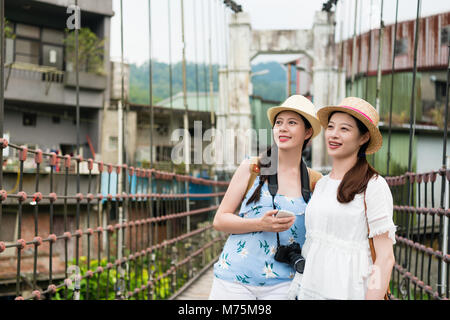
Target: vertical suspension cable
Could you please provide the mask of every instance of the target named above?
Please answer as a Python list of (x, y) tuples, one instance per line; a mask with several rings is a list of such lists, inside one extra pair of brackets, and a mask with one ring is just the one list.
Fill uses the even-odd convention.
[[(413, 74), (411, 95), (410, 116), (410, 129), (409, 142), (408, 165), (408, 172), (412, 172), (412, 166), (413, 140), (415, 133), (415, 97), (416, 93), (415, 86), (417, 70), (417, 53), (419, 37), (419, 31), (421, 0), (417, 0), (417, 12), (415, 24), (414, 54), (413, 67)], [(411, 206), (413, 201), (412, 194), (413, 189), (411, 183), (407, 180), (407, 205)], [(412, 220), (408, 214), (406, 221), (407, 233), (406, 237), (410, 240), (410, 223), (413, 223), (413, 218)], [(408, 251), (406, 248), (405, 253), (405, 264), (408, 270), (411, 262), (410, 259), (410, 253), (408, 258)], [(410, 281), (407, 281), (407, 292), (408, 300), (410, 297), (410, 291), (409, 289)], [(411, 247), (410, 252), (411, 253), (412, 248)]]
[[(75, 24), (75, 59), (76, 93), (76, 152), (77, 156), (80, 156), (80, 113), (79, 96), (80, 92), (79, 81), (79, 30), (81, 22), (81, 18), (79, 15)], [(80, 163), (77, 159), (76, 186), (76, 192), (80, 194), (80, 170), (79, 165)], [(76, 209), (76, 229), (79, 230), (80, 226), (80, 204), (77, 200)], [(76, 265), (79, 266), (79, 237), (76, 237), (76, 251), (75, 255), (76, 259)], [(78, 11), (78, 0), (75, 0), (75, 5), (77, 8), (76, 10)], [(74, 299), (78, 300), (77, 297), (79, 298), (78, 294), (74, 295)]]
[[(445, 194), (450, 195), (450, 190), (446, 190), (446, 173), (448, 169), (447, 150), (448, 120), (449, 89), (450, 79), (450, 45), (448, 45), (448, 59), (447, 72), (446, 93), (446, 97), (444, 117), (444, 130), (443, 143), (442, 166), (443, 173), (441, 181), (441, 197), (440, 202), (442, 210), (443, 209), (448, 211), (450, 199), (446, 199), (447, 203), (445, 205)], [(444, 257), (448, 255), (448, 251), (450, 244), (450, 239), (448, 238), (449, 230), (449, 216), (441, 217), (440, 225), (443, 225), (441, 233), (441, 243), (442, 252)], [(449, 274), (447, 262), (442, 259), (441, 264), (441, 281), (439, 285), (441, 295), (446, 295), (449, 299)], [(445, 283), (445, 275), (447, 279)]]
[[(224, 109), (225, 115), (225, 127), (221, 133), (224, 141), (220, 147), (222, 149), (220, 154), (223, 155), (222, 162), (225, 166), (226, 162), (225, 159), (225, 154), (224, 150), (227, 140), (226, 131), (229, 121), (229, 114), (230, 110), (229, 105), (230, 76), (229, 69), (229, 17), (227, 13), (227, 9), (225, 5), (223, 5), (224, 29), (224, 41), (225, 63), (225, 68), (226, 72), (225, 81), (226, 88), (225, 89), (225, 105)], [(225, 169), (225, 175), (222, 175), (222, 179), (229, 179)], [(221, 167), (223, 168), (226, 166)]]
[(197, 111), (200, 111), (200, 107), (199, 88), (199, 81), (198, 62), (199, 64), (198, 57), (198, 53), (197, 32), (197, 22), (196, 13), (197, 9), (196, 5), (197, 1), (195, 0), (193, 2), (193, 16), (194, 22), (193, 20), (194, 36), (194, 45), (195, 65), (195, 75), (196, 93)]
[(205, 8), (204, 1), (202, 1), (201, 12), (202, 10), (202, 23), (203, 29), (202, 27), (203, 33), (203, 56), (204, 60), (203, 67), (204, 89), (204, 98), (205, 110), (209, 110), (210, 106), (209, 105), (209, 101), (207, 98), (207, 67), (206, 63), (207, 59), (207, 54), (206, 49), (207, 51), (207, 46), (205, 38), (206, 36), (206, 26), (205, 11), (204, 13)]
[[(126, 170), (123, 170), (123, 164), (127, 162), (126, 137), (125, 131), (127, 119), (127, 111), (124, 112), (125, 101), (124, 82), (124, 53), (123, 10), (123, 1), (121, 0), (120, 5), (121, 39), (121, 97), (118, 109), (118, 113), (121, 142), (119, 145), (119, 160), (118, 162), (119, 168), (116, 172), (117, 176), (117, 193), (121, 195), (124, 190), (126, 191)], [(116, 291), (116, 297), (122, 299), (125, 288), (120, 286), (119, 283), (123, 285), (124, 281), (124, 274), (123, 263), (118, 266), (116, 270), (120, 276), (120, 281), (117, 282)], [(119, 228), (117, 239), (117, 259), (122, 260), (124, 249), (124, 228)], [(118, 210), (118, 216), (119, 224), (125, 222), (124, 216), (125, 200)], [(116, 196), (116, 209), (119, 205), (119, 200)]]
[[(152, 84), (153, 80), (152, 78), (153, 74), (152, 69), (152, 41), (151, 8), (151, 0), (148, 0), (148, 27), (149, 37), (148, 41), (149, 47), (149, 95), (150, 119), (150, 139), (149, 168), (150, 166), (148, 181), (148, 186), (147, 193), (153, 193), (153, 184), (152, 173), (151, 169), (153, 169), (153, 129), (154, 125), (153, 102), (152, 104), (153, 96), (153, 88)], [(155, 261), (155, 252), (147, 253), (147, 261), (148, 266), (147, 270), (149, 277), (149, 281), (153, 281), (153, 276), (154, 272), (150, 265)], [(150, 285), (147, 294), (147, 299), (154, 300), (154, 291), (153, 284)], [(153, 243), (151, 224), (149, 224), (148, 233), (147, 240), (148, 238), (148, 246), (152, 245)], [(150, 197), (148, 201), (149, 211), (150, 218), (153, 217), (153, 198)]]
[(344, 52), (343, 33), (343, 28), (345, 12), (345, 6), (343, 2), (341, 1), (342, 2), (338, 2), (339, 8), (339, 15), (341, 16), (340, 23), (339, 28), (340, 26), (339, 35), (339, 44), (340, 44), (338, 60), (338, 77), (337, 88), (337, 92), (338, 98), (341, 91), (341, 79), (340, 81), (341, 75), (341, 71), (343, 67)]
[(357, 32), (356, 28), (358, 11), (358, 1), (360, 0), (355, 0), (355, 7), (354, 16), (355, 14), (354, 20), (353, 37), (352, 48), (352, 52), (351, 81), (351, 95), (353, 96), (355, 95), (354, 88), (355, 73), (356, 59), (356, 36)]
[[(4, 63), (5, 59), (4, 55), (5, 51), (4, 45), (5, 43), (4, 30), (5, 26), (4, 21), (4, 0), (0, 0), (0, 85), (0, 102), (0, 139), (3, 139), (4, 133), (4, 72)], [(0, 165), (0, 190), (4, 189), (3, 188), (3, 165)], [(0, 225), (2, 225), (2, 213), (3, 209), (2, 202), (0, 202)], [(0, 150), (0, 164), (3, 164), (3, 146)], [(0, 241), (2, 238), (2, 233), (0, 229)]]
[[(168, 40), (169, 46), (169, 69), (168, 67), (169, 75), (169, 94), (170, 114), (170, 129), (173, 125), (173, 96), (172, 75), (173, 77), (172, 70), (172, 39), (171, 18), (171, 11), (170, 0), (168, 0), (168, 8), (167, 6), (168, 12), (168, 32), (169, 36)], [(173, 171), (174, 165), (173, 161), (171, 161), (170, 164), (170, 170)], [(172, 147), (173, 145), (173, 140), (172, 142)]]
[(361, 98), (363, 94), (362, 89), (363, 91), (362, 82), (362, 76), (363, 68), (362, 63), (363, 51), (362, 53), (363, 47), (362, 25), (362, 20), (364, 4), (364, 1), (361, 1), (361, 3), (359, 7), (359, 27), (358, 25), (359, 33), (359, 43), (358, 47), (357, 70), (356, 76), (357, 78), (357, 96)]
[[(76, 21), (75, 26), (75, 68), (76, 90), (76, 154), (80, 156), (80, 116), (79, 95), (79, 58), (78, 54), (79, 44), (79, 29), (81, 21)], [(77, 194), (79, 191), (79, 180), (77, 177)], [(78, 0), (75, 0), (75, 6), (77, 7), (76, 12), (78, 12)], [(78, 15), (77, 20), (81, 17)]]
[[(124, 1), (120, 0), (120, 20), (121, 26), (120, 30), (121, 36), (121, 91), (120, 108), (123, 113), (125, 108), (124, 93), (124, 45), (123, 40), (124, 42), (123, 29), (123, 2)], [(125, 133), (126, 113), (124, 112), (120, 120), (122, 127), (121, 136), (122, 142), (121, 144), (122, 152), (120, 152), (120, 156), (123, 158), (119, 160), (119, 165), (122, 165), (122, 163), (126, 163), (127, 161), (126, 143), (125, 138)]]
[(207, 6), (208, 14), (209, 29), (208, 36), (208, 40), (209, 62), (209, 88), (210, 108), (211, 126), (214, 127), (215, 125), (214, 113), (213, 90), (213, 79), (212, 58), (212, 22), (211, 5), (211, 1), (208, 1), (208, 8)]
[(153, 163), (153, 138), (154, 120), (153, 95), (153, 88), (152, 84), (153, 80), (152, 78), (153, 74), (152, 69), (152, 27), (151, 20), (152, 22), (151, 15), (151, 0), (148, 0), (148, 12), (149, 20), (148, 24), (149, 36), (148, 42), (149, 48), (149, 95), (150, 117), (150, 159), (149, 164), (150, 162), (150, 168), (153, 168), (154, 164)]
[(421, 0), (417, 0), (417, 12), (415, 26), (414, 52), (413, 69), (412, 89), (411, 94), (410, 117), (410, 131), (409, 144), (408, 167), (408, 172), (412, 172), (412, 155), (413, 149), (412, 151), (413, 138), (415, 134), (415, 97), (416, 93), (415, 90), (415, 86), (417, 70), (417, 55), (419, 36), (420, 13), (421, 5)]
[[(184, 115), (184, 133), (185, 137), (184, 141), (185, 159), (185, 174), (189, 176), (190, 170), (190, 155), (191, 151), (190, 147), (189, 126), (188, 110), (187, 95), (186, 72), (186, 48), (184, 28), (184, 5), (183, 0), (179, 0), (181, 1), (181, 18), (182, 52), (182, 65), (183, 87), (183, 91)], [(190, 210), (190, 199), (189, 195), (186, 199), (186, 211), (189, 212)], [(186, 178), (185, 185), (185, 192), (189, 194), (189, 183)], [(190, 217), (188, 214), (187, 219), (187, 232), (190, 232)]]
[(387, 168), (386, 175), (389, 176), (390, 172), (391, 145), (392, 123), (393, 98), (394, 96), (394, 87), (395, 81), (394, 83), (395, 67), (395, 57), (397, 46), (397, 40), (398, 18), (398, 8), (399, 0), (396, 0), (396, 10), (394, 30), (393, 45), (392, 57), (391, 80), (390, 104), (389, 113), (389, 124), (388, 135), (387, 164)]
[(365, 87), (364, 94), (364, 98), (367, 102), (368, 96), (368, 92), (369, 76), (369, 72), (371, 55), (372, 35), (372, 16), (373, 0), (370, 0), (369, 28), (368, 43), (368, 52), (367, 57), (366, 72)]
[(448, 46), (448, 60), (447, 73), (446, 94), (445, 110), (444, 115), (444, 130), (443, 143), (442, 164), (444, 166), (446, 166), (447, 156), (447, 145), (446, 145), (448, 133), (448, 121), (449, 97), (450, 75), (450, 43)]
[(215, 24), (215, 31), (217, 43), (216, 46), (216, 55), (217, 53), (216, 60), (217, 58), (216, 67), (216, 72), (215, 72), (217, 84), (217, 92), (218, 90), (218, 79), (219, 75), (218, 72), (221, 66), (221, 59), (220, 46), (221, 42), (219, 26), (220, 23), (218, 9), (219, 11), (219, 6), (218, 2), (215, 2), (214, 10), (215, 18), (214, 16)]
[(379, 114), (380, 112), (380, 101), (381, 79), (382, 63), (383, 41), (384, 27), (383, 14), (384, 4), (384, 0), (381, 0), (380, 17), (380, 26), (378, 34), (379, 36), (378, 47), (377, 68), (377, 78), (376, 95), (375, 100), (376, 110)]

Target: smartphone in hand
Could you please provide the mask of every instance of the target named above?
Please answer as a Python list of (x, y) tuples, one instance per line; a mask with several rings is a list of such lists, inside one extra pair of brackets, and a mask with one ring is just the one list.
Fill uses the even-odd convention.
[(277, 218), (283, 218), (290, 217), (294, 217), (295, 215), (294, 213), (286, 210), (279, 210), (277, 214), (276, 215)]

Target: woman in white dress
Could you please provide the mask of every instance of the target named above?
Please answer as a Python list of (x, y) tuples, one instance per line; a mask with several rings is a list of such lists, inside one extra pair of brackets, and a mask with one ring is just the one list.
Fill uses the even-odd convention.
[[(331, 172), (318, 181), (315, 190), (305, 212), (306, 240), (301, 252), (306, 259), (303, 277), (301, 277), (299, 290), (295, 289), (297, 299), (342, 299), (346, 300), (383, 299), (388, 288), (392, 269), (395, 261), (393, 250), (396, 228), (393, 222), (393, 201), (391, 192), (385, 180), (369, 165), (365, 155), (374, 153), (382, 146), (382, 136), (377, 127), (379, 116), (375, 109), (366, 101), (358, 98), (350, 97), (344, 99), (339, 105), (321, 108), (317, 113), (325, 132), (325, 140), (328, 153), (333, 162)], [(377, 260), (373, 264), (368, 238), (372, 238)], [(290, 290), (292, 298), (292, 288), (296, 285), (294, 280)]]

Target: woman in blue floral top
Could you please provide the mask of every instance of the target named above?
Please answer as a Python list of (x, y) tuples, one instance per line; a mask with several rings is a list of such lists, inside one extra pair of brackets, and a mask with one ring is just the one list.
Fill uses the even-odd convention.
[[(244, 160), (234, 174), (227, 191), (216, 214), (213, 225), (215, 229), (231, 234), (225, 244), (219, 260), (214, 266), (214, 279), (209, 299), (217, 300), (227, 299), (240, 300), (269, 299), (287, 299), (288, 288), (295, 274), (295, 270), (287, 264), (276, 261), (274, 257), (277, 250), (277, 233), (279, 233), (280, 245), (288, 245), (296, 241), (301, 247), (305, 240), (305, 226), (304, 215), (306, 204), (302, 196), (300, 164), (302, 160), (302, 151), (309, 141), (320, 133), (321, 127), (316, 115), (315, 107), (308, 99), (299, 95), (290, 96), (281, 106), (270, 108), (267, 113), (273, 129), (273, 136), (278, 152), (277, 168), (278, 190), (273, 202), (267, 185), (268, 175), (261, 174), (257, 176), (250, 190), (246, 193), (246, 187), (250, 177), (251, 159)], [(293, 212), (295, 217), (277, 218), (276, 213), (281, 209)], [(239, 215), (233, 214), (240, 203)]]

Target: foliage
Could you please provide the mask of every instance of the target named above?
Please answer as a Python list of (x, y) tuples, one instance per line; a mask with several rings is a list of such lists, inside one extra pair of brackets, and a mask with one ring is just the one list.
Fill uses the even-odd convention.
[(439, 128), (443, 129), (444, 127), (444, 106), (440, 106), (442, 107), (436, 107), (430, 110), (430, 112), (432, 119), (433, 123), (437, 125)]
[[(274, 62), (256, 64), (252, 66), (252, 72), (266, 70), (270, 70), (266, 75), (256, 76), (252, 78), (253, 88), (254, 95), (262, 97), (264, 99), (278, 101), (284, 100), (286, 95), (286, 73), (278, 62)], [(134, 103), (145, 104), (149, 104), (149, 63), (147, 62), (139, 66), (135, 64), (130, 64), (130, 101)], [(170, 88), (169, 65), (162, 62), (154, 61), (152, 64), (152, 78), (153, 104), (170, 96)], [(198, 83), (198, 92), (209, 92), (209, 66), (202, 64), (186, 63), (186, 80), (188, 92), (196, 92)], [(172, 96), (182, 91), (183, 86), (182, 73), (182, 66), (180, 62), (172, 66)], [(219, 68), (218, 65), (213, 65), (213, 81), (214, 91), (218, 91), (218, 84), (217, 73)]]
[[(399, 114), (394, 112), (392, 114), (392, 124), (395, 125), (401, 125), (409, 122), (409, 117), (406, 111), (401, 111)], [(386, 123), (389, 123), (389, 113), (385, 114), (383, 114), (380, 116), (380, 120)]]
[[(79, 52), (78, 56), (79, 64), (79, 70), (90, 73), (100, 74), (104, 74), (103, 65), (103, 57), (105, 41), (104, 39), (98, 39), (97, 35), (88, 28), (87, 27), (79, 29), (78, 42)], [(72, 63), (74, 71), (76, 69), (75, 46), (76, 48), (75, 33), (76, 32), (66, 29), (66, 38), (64, 41), (66, 48), (66, 55), (67, 63)]]
[[(87, 270), (95, 271), (99, 265), (105, 269), (100, 275), (96, 273), (89, 281), (89, 300), (112, 300), (116, 299), (115, 292), (116, 285), (120, 276), (117, 273), (116, 268), (106, 270), (107, 260), (103, 258), (100, 262), (95, 259), (90, 261), (90, 268), (88, 269), (87, 261), (87, 257), (81, 256), (79, 262), (79, 267), (81, 275), (85, 275)], [(135, 288), (139, 288), (143, 285), (146, 285), (149, 278), (148, 270), (146, 268), (148, 265), (146, 257), (136, 262), (130, 262), (124, 273), (124, 280), (127, 285), (127, 292), (133, 292)], [(174, 293), (171, 287), (172, 275), (168, 277), (164, 277), (154, 286), (154, 299), (165, 299)], [(162, 258), (162, 252), (157, 250), (155, 264), (152, 264), (150, 269), (153, 273), (153, 278), (155, 279), (162, 275), (170, 266), (170, 260)], [(73, 291), (61, 286), (52, 298), (52, 300), (73, 300)], [(88, 279), (84, 278), (80, 284), (80, 300), (87, 300), (87, 291)], [(179, 288), (186, 282), (187, 274), (178, 274), (176, 287)], [(147, 299), (148, 289), (138, 294), (131, 297), (130, 300)], [(69, 265), (76, 265), (74, 259)], [(64, 295), (67, 289), (67, 298)], [(138, 271), (136, 276), (136, 263)], [(116, 260), (112, 256), (111, 261)], [(108, 288), (108, 296), (106, 293)]]
[(15, 35), (13, 29), (10, 25), (8, 20), (5, 19), (4, 22), (4, 30), (5, 38), (9, 38), (14, 39), (15, 37)]

